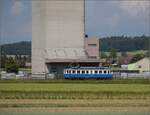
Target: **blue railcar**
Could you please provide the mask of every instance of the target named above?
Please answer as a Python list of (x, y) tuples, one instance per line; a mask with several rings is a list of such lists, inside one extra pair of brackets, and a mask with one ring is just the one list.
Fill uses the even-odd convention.
[(112, 79), (113, 76), (109, 68), (102, 68), (88, 67), (82, 67), (78, 68), (70, 68), (64, 69), (64, 78), (67, 79)]

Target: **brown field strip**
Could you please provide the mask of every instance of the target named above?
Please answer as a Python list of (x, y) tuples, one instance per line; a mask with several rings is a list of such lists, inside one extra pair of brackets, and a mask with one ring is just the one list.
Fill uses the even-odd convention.
[(61, 104), (72, 105), (85, 104), (89, 105), (89, 104), (93, 105), (91, 104), (101, 104), (108, 105), (112, 104), (116, 105), (120, 104), (118, 105), (140, 105), (144, 104), (146, 105), (150, 105), (150, 98), (146, 99), (99, 99), (91, 100), (93, 99), (85, 100), (87, 99), (83, 100), (85, 99), (0, 99), (0, 105), (3, 104), (59, 104), (57, 105)]
[(150, 112), (150, 107), (66, 107), (68, 108), (61, 107), (57, 108), (59, 107), (50, 108), (40, 107), (36, 108), (38, 107), (34, 107), (30, 108), (0, 108), (0, 112)]
[(40, 111), (40, 112), (44, 111), (51, 112), (56, 112), (54, 111), (61, 112), (69, 112), (73, 111), (76, 112), (81, 111), (86, 112), (90, 111), (90, 112), (94, 111), (94, 112), (98, 111), (99, 112), (108, 111), (113, 112), (117, 112), (119, 111), (124, 112), (128, 111), (129, 112), (149, 112), (150, 110), (150, 100), (149, 98), (147, 99), (107, 99), (89, 100), (82, 100), (74, 99), (76, 100), (66, 99), (67, 100), (61, 99), (55, 99), (57, 100), (51, 99), (0, 99), (0, 111), (3, 112), (7, 111), (11, 111), (22, 112), (20, 111), (29, 112)]

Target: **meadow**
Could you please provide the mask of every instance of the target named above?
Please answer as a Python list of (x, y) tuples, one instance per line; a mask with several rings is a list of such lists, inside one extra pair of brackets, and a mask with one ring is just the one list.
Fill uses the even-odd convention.
[(124, 98), (131, 98), (134, 96), (136, 96), (138, 98), (144, 98), (149, 95), (150, 91), (150, 85), (145, 83), (146, 84), (110, 84), (98, 83), (94, 83), (92, 80), (92, 83), (84, 83), (78, 82), (80, 83), (65, 83), (61, 82), (57, 83), (51, 82), (53, 83), (32, 83), (28, 82), (24, 83), (19, 82), (17, 83), (2, 83), (1, 81), (0, 86), (0, 97), (1, 99), (6, 98), (6, 99), (19, 98), (19, 99), (24, 98), (22, 99), (30, 98), (43, 99), (41, 98), (56, 99), (60, 99), (85, 98), (90, 98), (94, 99), (103, 98), (112, 98), (118, 96)]
[[(148, 115), (150, 106), (150, 87), (149, 80), (144, 79), (138, 80), (125, 80), (78, 80), (50, 80), (52, 81), (44, 80), (11, 80), (13, 81), (8, 80), (0, 81), (0, 113), (5, 114), (3, 113), (9, 114), (9, 112), (13, 112), (15, 115), (15, 110), (17, 115), (19, 111), (25, 113), (23, 114), (38, 112), (44, 112), (40, 114), (48, 114), (45, 112), (50, 112), (56, 115), (58, 115), (64, 112), (64, 114), (68, 114), (72, 111), (71, 115), (83, 113), (84, 114), (90, 114), (92, 111), (95, 114), (100, 114), (104, 112), (106, 113), (103, 115), (114, 115), (113, 111), (114, 112), (122, 112), (121, 115), (127, 115), (123, 112), (132, 112), (137, 112), (132, 114), (134, 115), (136, 114), (143, 115), (143, 114)], [(138, 112), (142, 112), (141, 114)]]

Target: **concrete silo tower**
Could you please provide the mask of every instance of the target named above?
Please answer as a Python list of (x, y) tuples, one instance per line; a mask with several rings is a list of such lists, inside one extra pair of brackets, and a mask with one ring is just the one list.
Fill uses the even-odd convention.
[(86, 61), (87, 57), (84, 48), (84, 34), (85, 27), (84, 20), (85, 5), (84, 0), (33, 0), (32, 3), (32, 73), (62, 73), (63, 69), (73, 62), (83, 62), (82, 60)]

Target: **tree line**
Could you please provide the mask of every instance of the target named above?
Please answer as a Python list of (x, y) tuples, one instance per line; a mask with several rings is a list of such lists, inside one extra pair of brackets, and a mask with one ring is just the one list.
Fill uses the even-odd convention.
[(145, 35), (141, 36), (132, 37), (122, 36), (118, 36), (106, 37), (102, 38), (99, 40), (100, 44), (100, 51), (107, 51), (109, 52), (112, 48), (117, 50), (117, 52), (135, 51), (136, 50), (149, 50), (150, 40), (150, 36), (146, 36)]
[(1, 48), (1, 54), (8, 55), (31, 55), (31, 42), (29, 41), (24, 41), (20, 42), (7, 44), (2, 45)]
[(8, 72), (9, 73), (13, 72), (16, 73), (18, 72), (19, 68), (26, 68), (26, 63), (29, 62), (30, 64), (31, 60), (31, 56), (30, 55), (28, 56), (15, 55), (15, 57), (3, 55), (1, 55), (1, 68), (2, 68)]
[[(145, 35), (141, 36), (130, 37), (124, 36), (114, 36), (101, 38), (99, 39), (100, 45), (100, 51), (105, 51), (109, 52), (112, 49), (116, 49), (117, 52), (123, 52), (139, 50), (147, 50), (149, 49), (150, 41), (150, 36), (146, 36)], [(9, 44), (2, 45), (1, 48), (2, 54), (11, 55), (31, 55), (31, 42), (23, 41), (25, 42), (21, 42)]]

